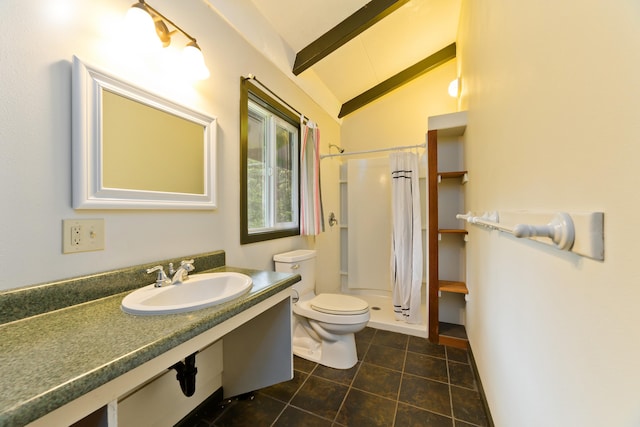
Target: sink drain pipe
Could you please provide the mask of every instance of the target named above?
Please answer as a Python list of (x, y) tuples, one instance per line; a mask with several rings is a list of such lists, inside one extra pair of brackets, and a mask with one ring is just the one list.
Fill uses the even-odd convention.
[(195, 393), (195, 389), (197, 369), (195, 366), (195, 359), (196, 353), (193, 353), (185, 358), (184, 362), (179, 362), (173, 365), (170, 369), (175, 369), (177, 372), (176, 378), (179, 382), (182, 391), (185, 396), (190, 397)]

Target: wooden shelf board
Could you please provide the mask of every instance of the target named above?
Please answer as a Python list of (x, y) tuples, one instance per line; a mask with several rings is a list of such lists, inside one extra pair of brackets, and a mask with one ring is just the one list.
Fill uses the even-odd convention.
[(465, 326), (463, 325), (445, 322), (443, 321), (439, 321), (439, 331), (440, 335), (448, 336), (450, 337), (462, 339), (468, 339)]
[(465, 229), (438, 229), (438, 233), (447, 234), (468, 234), (468, 231)]
[(467, 339), (448, 336), (446, 335), (439, 335), (438, 340), (438, 344), (462, 349), (469, 349), (469, 343)]
[(469, 293), (465, 283), (464, 282), (454, 281), (439, 280), (439, 291), (463, 294), (467, 294)]
[(448, 323), (440, 321), (439, 324), (439, 331), (438, 344), (465, 349), (469, 347), (468, 339), (464, 325), (460, 325)]
[(438, 172), (438, 177), (439, 175), (442, 179), (461, 178), (466, 174), (469, 172), (468, 171), (450, 171), (446, 172)]

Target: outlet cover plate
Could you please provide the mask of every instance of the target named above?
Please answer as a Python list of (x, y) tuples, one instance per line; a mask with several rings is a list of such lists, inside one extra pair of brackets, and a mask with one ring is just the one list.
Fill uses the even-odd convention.
[(104, 219), (65, 219), (63, 222), (63, 246), (63, 254), (104, 250)]

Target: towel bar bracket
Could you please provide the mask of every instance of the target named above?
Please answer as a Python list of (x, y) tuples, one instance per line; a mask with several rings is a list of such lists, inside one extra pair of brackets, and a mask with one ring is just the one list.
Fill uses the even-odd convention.
[[(549, 243), (543, 239), (549, 238), (556, 248), (599, 260), (604, 260), (604, 251), (603, 212), (585, 212), (575, 213), (559, 212), (552, 214), (519, 211), (517, 212), (486, 212), (479, 217), (470, 212), (456, 215), (456, 218), (464, 220), (471, 224), (478, 225), (493, 230), (497, 230), (509, 233), (519, 238), (531, 238), (543, 243)], [(526, 223), (517, 223), (514, 227), (506, 224), (514, 223), (519, 219), (526, 219), (530, 221), (540, 220), (544, 218), (549, 222), (543, 225), (537, 225)], [(506, 223), (500, 222), (504, 217), (508, 218)]]

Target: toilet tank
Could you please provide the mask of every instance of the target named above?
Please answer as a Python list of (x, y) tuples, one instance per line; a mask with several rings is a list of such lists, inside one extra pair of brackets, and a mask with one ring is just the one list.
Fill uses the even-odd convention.
[(292, 286), (301, 296), (306, 293), (315, 291), (315, 260), (316, 250), (295, 250), (285, 253), (274, 255), (273, 259), (275, 263), (275, 270), (278, 272), (283, 272), (297, 274), (301, 275), (301, 281)]

